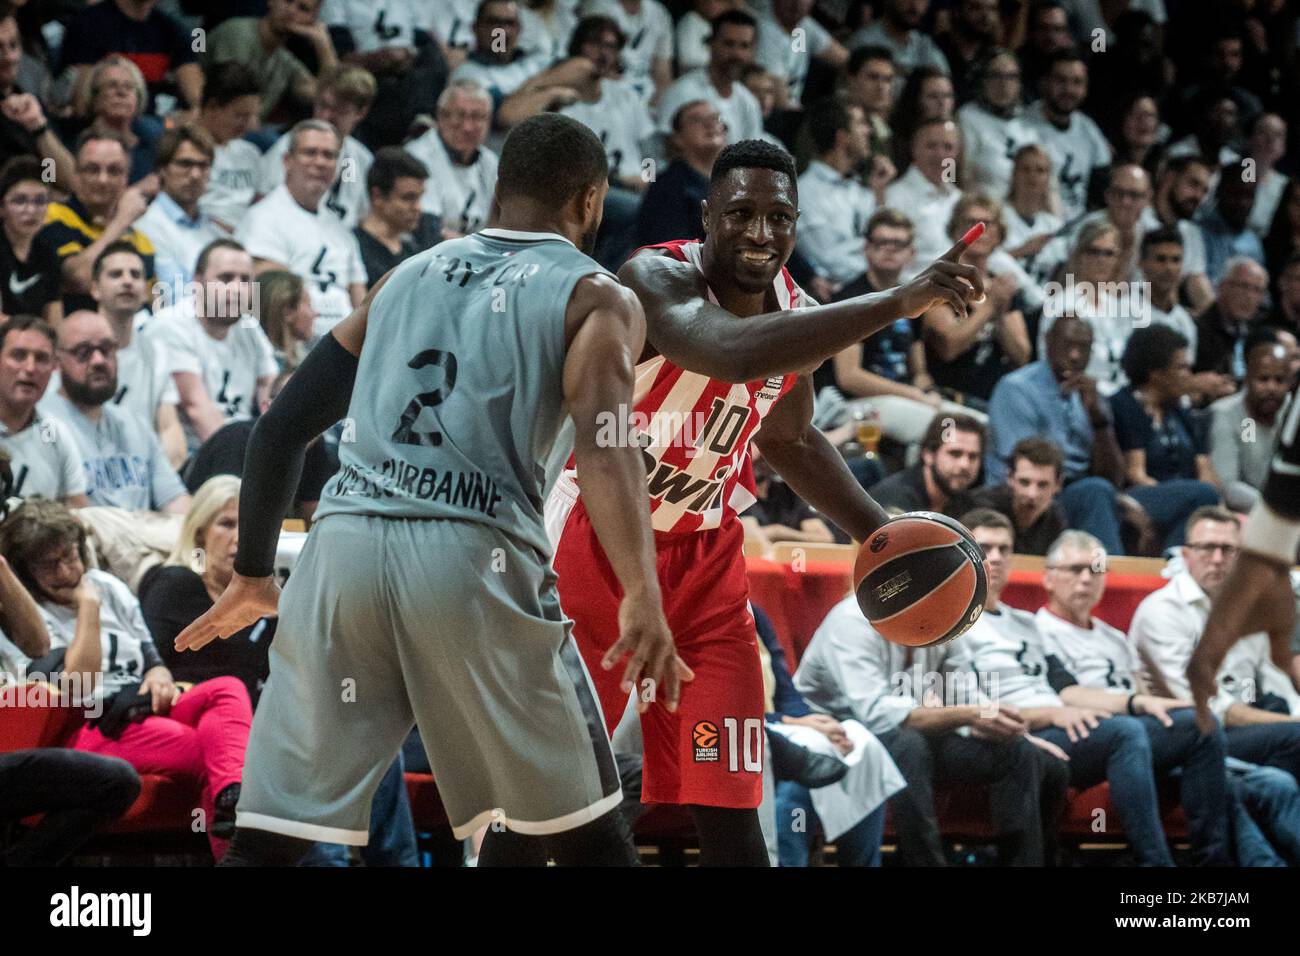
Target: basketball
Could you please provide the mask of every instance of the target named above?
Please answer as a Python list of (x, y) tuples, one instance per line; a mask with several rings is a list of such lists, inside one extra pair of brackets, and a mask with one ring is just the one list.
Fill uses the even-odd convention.
[(916, 647), (940, 645), (962, 635), (978, 618), (985, 604), (987, 584), (981, 549), (967, 529), (954, 519), (932, 512), (910, 512), (887, 521), (862, 546), (855, 561), (853, 581), (857, 601), (867, 619), (880, 634), (893, 643)]

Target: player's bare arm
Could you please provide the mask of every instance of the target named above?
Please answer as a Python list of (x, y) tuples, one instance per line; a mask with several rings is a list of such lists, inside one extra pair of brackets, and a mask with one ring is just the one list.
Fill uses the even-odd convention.
[[(656, 570), (655, 549), (645, 488), (646, 476), (639, 447), (604, 444), (599, 439), (610, 416), (628, 417), (632, 411), (636, 361), (644, 342), (646, 321), (634, 294), (605, 275), (593, 275), (578, 283), (566, 312), (567, 349), (563, 383), (565, 399), (575, 426), (574, 456), (583, 497), (592, 525), (625, 594), (619, 612), (620, 636), (601, 662), (609, 670), (627, 655), (628, 659), (622, 681), (629, 692), (643, 679), (653, 681), (669, 710), (676, 710), (681, 682), (694, 676), (677, 655), (664, 615)], [(650, 702), (647, 695), (638, 695), (638, 708), (644, 711)]]
[(772, 408), (754, 440), (765, 458), (798, 496), (857, 541), (865, 541), (889, 516), (867, 493), (849, 470), (843, 458), (820, 431), (812, 426), (813, 398), (811, 379), (803, 377)]
[(277, 614), (280, 589), (272, 575), (282, 516), (287, 513), (300, 477), (307, 444), (347, 414), (359, 356), (364, 343), (369, 307), (391, 272), (375, 284), (361, 304), (312, 350), (264, 415), (260, 417), (250, 439), (240, 498), (240, 546), (231, 583), (212, 607), (178, 635), (174, 647), (179, 651), (200, 649), (215, 639), (229, 637), (261, 618)]
[(694, 266), (647, 250), (629, 260), (619, 271), (620, 280), (636, 292), (645, 310), (649, 346), (676, 364), (723, 381), (743, 382), (810, 369), (904, 316), (915, 317), (937, 304), (948, 304), (964, 321), (968, 307), (983, 296), (983, 280), (975, 268), (959, 259), (973, 237), (966, 236), (911, 281), (899, 287), (830, 304), (798, 310), (797, 317), (782, 309), (742, 318), (710, 301), (705, 278)]

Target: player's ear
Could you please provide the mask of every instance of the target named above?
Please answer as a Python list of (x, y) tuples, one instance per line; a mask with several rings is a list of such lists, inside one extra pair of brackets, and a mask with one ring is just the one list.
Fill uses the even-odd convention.
[(708, 200), (704, 198), (701, 202), (700, 211), (703, 236), (708, 234), (708, 221), (709, 217)]

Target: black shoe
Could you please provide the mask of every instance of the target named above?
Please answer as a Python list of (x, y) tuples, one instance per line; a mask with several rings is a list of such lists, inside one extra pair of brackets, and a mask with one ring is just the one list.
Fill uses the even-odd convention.
[(241, 784), (235, 783), (227, 786), (216, 796), (214, 816), (210, 831), (211, 835), (219, 839), (228, 840), (233, 836), (235, 830), (236, 808), (240, 796)]
[(847, 764), (833, 756), (813, 752), (793, 742), (778, 732), (768, 732), (768, 739), (771, 751), (773, 772), (777, 780), (793, 780), (811, 789), (816, 789), (837, 782), (847, 774), (849, 768)]

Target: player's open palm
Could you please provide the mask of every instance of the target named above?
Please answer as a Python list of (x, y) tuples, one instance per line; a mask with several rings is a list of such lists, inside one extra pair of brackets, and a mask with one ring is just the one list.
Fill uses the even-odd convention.
[(215, 639), (230, 637), (264, 617), (277, 615), (281, 590), (272, 576), (253, 578), (235, 574), (223, 593), (209, 610), (197, 619), (178, 635), (174, 643), (176, 651), (199, 650)]
[(601, 662), (606, 671), (612, 669), (627, 656), (621, 685), (625, 692), (637, 691), (637, 710), (642, 713), (656, 700), (661, 700), (670, 712), (675, 712), (680, 701), (681, 683), (693, 680), (694, 674), (676, 653), (676, 647), (662, 610), (660, 597), (657, 593), (651, 598), (624, 597), (620, 605), (619, 615), (620, 635), (618, 640), (607, 652)]

